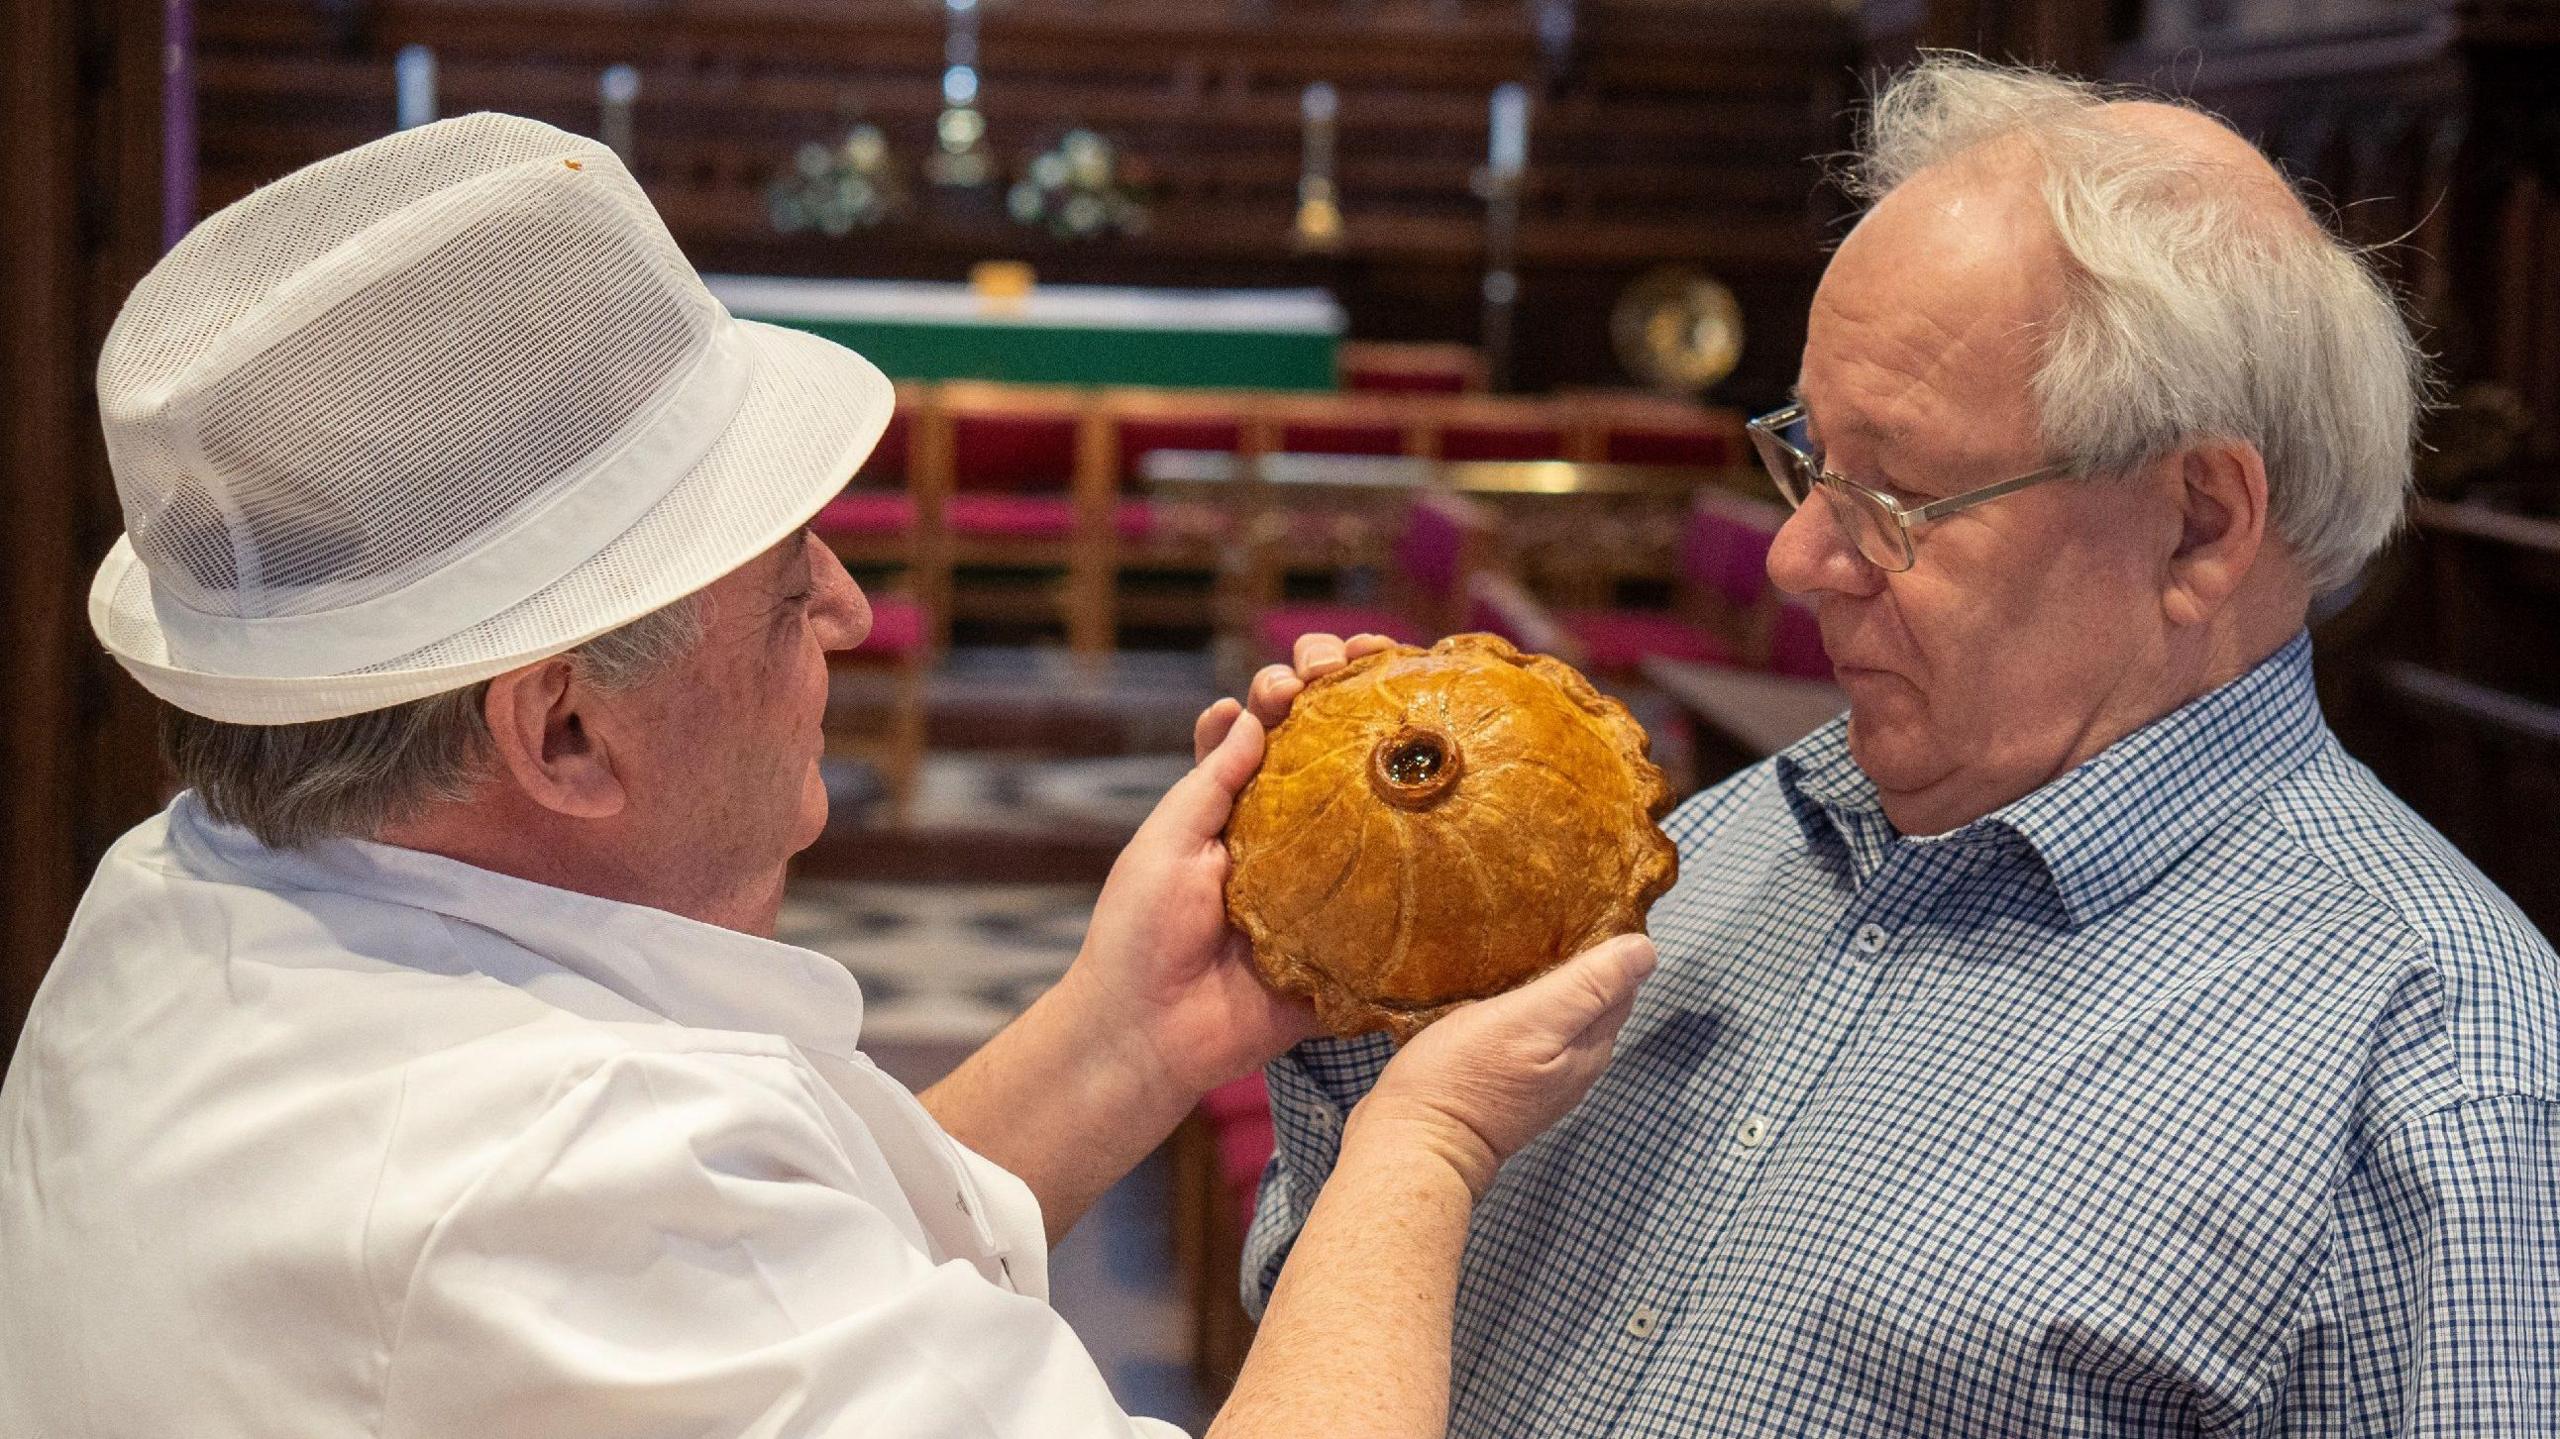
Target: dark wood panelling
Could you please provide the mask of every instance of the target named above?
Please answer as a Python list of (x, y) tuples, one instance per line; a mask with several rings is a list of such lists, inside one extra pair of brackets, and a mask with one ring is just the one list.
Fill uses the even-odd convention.
[(98, 431), (91, 378), (100, 341), (121, 297), (157, 253), (161, 222), (161, 0), (76, 4), (66, 0), (6, 0), (0, 67), (0, 185), (8, 196), (9, 222), (0, 231), (0, 283), (8, 294), (9, 322), (0, 332), (0, 478), (10, 519), (9, 557), (0, 574), (10, 628), (0, 651), (0, 691), (8, 708), (0, 739), (6, 801), (0, 846), (0, 1053), (11, 1053), (28, 1004), (96, 858), (115, 835), (149, 811), (157, 786), (148, 701), (107, 662), (88, 635), (83, 604), (90, 572), (120, 528)]
[[(1636, 273), (1665, 261), (1699, 264), (1736, 287), (1752, 333), (1744, 369), (1727, 388), (1745, 400), (1779, 393), (1791, 377), (1830, 214), (1812, 157), (1838, 149), (1854, 66), (1854, 34), (1829, 6), (1585, 5), (1569, 59), (1542, 47), (1526, 5), (1089, 4), (1017, 0), (986, 13), (980, 67), (991, 146), (1010, 172), (1076, 122), (1107, 133), (1156, 175), (1155, 222), (1146, 236), (1080, 245), (1012, 226), (994, 201), (933, 200), (915, 220), (836, 240), (773, 233), (761, 192), (801, 140), (832, 136), (851, 114), (882, 126), (910, 167), (931, 148), (942, 52), (938, 9), (897, 0), (808, 5), (462, 3), (422, 0), (349, 7), (270, 2), (224, 4), (202, 19), (204, 203), (215, 206), (296, 165), (383, 133), (393, 116), (392, 56), (407, 43), (435, 47), (444, 113), (499, 107), (591, 132), (598, 72), (624, 62), (641, 71), (636, 168), (687, 250), (705, 269), (954, 278), (990, 255), (1026, 258), (1049, 280), (1192, 285), (1322, 283), (1342, 295), (1360, 338), (1475, 338), (1484, 210), (1469, 184), (1484, 158), (1487, 95), (1506, 80), (1541, 83), (1524, 211), (1520, 386), (1625, 382), (1607, 345), (1607, 305)], [(1302, 87), (1318, 79), (1339, 88), (1344, 250), (1325, 260), (1291, 255)]]
[(2545, 931), (2560, 930), (2560, 893), (2543, 858), (2560, 847), (2559, 771), (2560, 615), (2560, 89), (2560, 12), (2545, 4), (2358, 4), (2313, 13), (2242, 4), (2208, 27), (2189, 6), (2156, 5), (2147, 41), (2120, 49), (2110, 66), (2117, 77), (2177, 89), (2233, 120), (2326, 206), (2342, 234), (2376, 252), (2438, 364), (2446, 403), (2432, 416), (2418, 468), (2425, 492), (2409, 534), (2372, 570), (2365, 595), (2321, 636), (2322, 688), (2333, 723), (2349, 746), (2513, 895)]

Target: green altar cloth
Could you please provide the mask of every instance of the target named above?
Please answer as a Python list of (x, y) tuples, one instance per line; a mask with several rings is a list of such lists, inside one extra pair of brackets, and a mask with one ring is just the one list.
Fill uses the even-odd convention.
[(1041, 286), (1016, 301), (987, 301), (965, 285), (894, 281), (826, 280), (757, 276), (709, 276), (706, 283), (734, 315), (814, 332), (858, 351), (896, 380), (982, 379), (1029, 383), (1316, 390), (1334, 389), (1344, 312), (1321, 290), (1162, 290), (1084, 286)]

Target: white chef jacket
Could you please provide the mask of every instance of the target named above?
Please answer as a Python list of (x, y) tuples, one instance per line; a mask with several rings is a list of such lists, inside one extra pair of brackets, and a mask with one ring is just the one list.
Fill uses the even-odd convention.
[(100, 868), (37, 999), (0, 1098), (0, 1436), (436, 1435), (1077, 1436), (1175, 1433), (1120, 1412), (1088, 1354), (1047, 1303), (1043, 1222), (1026, 1185), (960, 1145), (857, 1049), (862, 996), (841, 965), (805, 950), (396, 848), (348, 841), (274, 852), (185, 796), (117, 844)]

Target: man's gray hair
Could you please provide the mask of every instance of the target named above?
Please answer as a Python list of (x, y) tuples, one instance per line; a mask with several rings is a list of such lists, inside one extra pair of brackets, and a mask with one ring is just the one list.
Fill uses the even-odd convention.
[(1846, 180), (1855, 196), (1876, 200), (1914, 175), (1994, 141), (2024, 144), (2041, 165), (2041, 199), (2067, 259), (2066, 298), (2046, 338), (2033, 387), (2048, 455), (2097, 475), (2127, 474), (2207, 437), (2252, 443), (2267, 466), (2271, 526), (2288, 544), (2315, 593), (2343, 586), (2398, 527), (2410, 484), (2417, 422), (2430, 394), (2427, 366), (2391, 293), (2364, 256), (2309, 219), (2273, 214), (2224, 168), (2142, 128), (2111, 123), (2103, 105), (2128, 96), (2035, 70), (1996, 66), (1967, 56), (1931, 55), (1893, 79), (1874, 102)]
[[(213, 817), (244, 827), (272, 848), (290, 848), (329, 838), (374, 838), (388, 825), (412, 818), (433, 803), (465, 799), (484, 774), (490, 759), (484, 681), (459, 690), (337, 719), (282, 725), (238, 725), (168, 709), (163, 734), (167, 756), (183, 784), (195, 790)], [(584, 682), (609, 692), (634, 688), (659, 674), (698, 643), (703, 631), (702, 603), (698, 592), (565, 652)]]

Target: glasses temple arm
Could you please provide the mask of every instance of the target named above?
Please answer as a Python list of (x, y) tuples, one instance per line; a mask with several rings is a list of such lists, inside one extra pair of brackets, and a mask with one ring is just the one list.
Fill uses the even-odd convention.
[(2000, 497), (2069, 472), (2069, 466), (2053, 465), (1996, 484), (1942, 499), (1905, 511), (1904, 516), (1908, 523), (1920, 523), (1944, 517), (1983, 502)]

